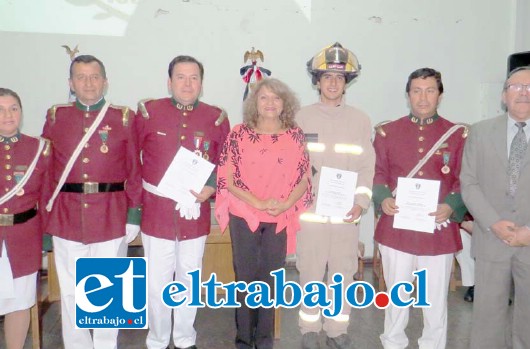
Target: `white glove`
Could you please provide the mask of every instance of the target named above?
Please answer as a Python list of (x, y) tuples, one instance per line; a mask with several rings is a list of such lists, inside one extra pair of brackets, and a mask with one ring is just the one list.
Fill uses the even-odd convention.
[(450, 222), (450, 221), (448, 218), (447, 220), (441, 223), (435, 223), (436, 225), (436, 229), (441, 231), (442, 229), (442, 227), (447, 227)]
[(174, 210), (179, 210), (180, 212), (180, 217), (185, 219), (188, 220), (197, 220), (200, 216), (200, 203), (194, 203), (190, 206), (185, 206), (179, 203), (178, 202)]
[(125, 241), (128, 245), (130, 243), (136, 238), (140, 231), (140, 226), (138, 225), (130, 224), (126, 224), (126, 232)]

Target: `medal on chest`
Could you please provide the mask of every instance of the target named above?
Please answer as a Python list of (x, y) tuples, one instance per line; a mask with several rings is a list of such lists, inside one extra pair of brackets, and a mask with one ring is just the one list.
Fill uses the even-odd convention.
[(109, 132), (112, 128), (109, 126), (107, 125), (102, 128), (102, 129), (98, 131), (102, 144), (100, 148), (100, 151), (104, 154), (108, 153), (109, 149), (109, 148), (107, 144), (109, 136)]
[(449, 166), (448, 165), (450, 158), (450, 153), (448, 152), (443, 152), (442, 157), (443, 155), (443, 159), (444, 165), (441, 169), (441, 172), (444, 174), (449, 174), (451, 170)]
[[(14, 171), (13, 175), (17, 184), (20, 182), (23, 177), (25, 173), (24, 171)], [(18, 190), (16, 194), (18, 196), (20, 196), (24, 195), (25, 192), (23, 188), (22, 188)]]
[(198, 133), (195, 133), (194, 140), (194, 144), (195, 148), (194, 152), (197, 156), (201, 156), (202, 158), (202, 153), (200, 149), (202, 144), (203, 139), (203, 135)]
[(210, 147), (210, 141), (206, 141), (205, 139), (204, 144), (204, 149), (203, 158), (208, 161), (209, 159), (208, 151)]

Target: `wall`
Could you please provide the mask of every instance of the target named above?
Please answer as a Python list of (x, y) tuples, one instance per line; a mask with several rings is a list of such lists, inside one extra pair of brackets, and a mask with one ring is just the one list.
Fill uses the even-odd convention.
[[(0, 41), (1, 45), (0, 86), (10, 87), (20, 93), (23, 100), (25, 119), (23, 131), (38, 136), (43, 125), (45, 110), (52, 104), (65, 102), (69, 96), (67, 85), (69, 58), (61, 45), (78, 46), (82, 54), (94, 54), (103, 60), (107, 67), (110, 85), (107, 98), (116, 104), (134, 106), (142, 98), (167, 96), (167, 64), (177, 54), (191, 54), (203, 61), (206, 71), (202, 100), (224, 107), (228, 111), (232, 124), (240, 122), (241, 99), (244, 87), (239, 74), (244, 52), (254, 46), (266, 54), (263, 66), (272, 70), (274, 76), (286, 81), (298, 94), (303, 104), (315, 102), (318, 96), (305, 69), (306, 61), (325, 45), (338, 41), (356, 53), (362, 66), (361, 76), (348, 89), (346, 99), (371, 115), (374, 124), (383, 120), (394, 119), (408, 112), (404, 89), (408, 74), (419, 67), (430, 66), (442, 71), (446, 92), (439, 112), (454, 121), (473, 122), (481, 118), (484, 100), (498, 98), (495, 93), (483, 95), (484, 84), (497, 84), (503, 80), (507, 55), (513, 51), (515, 36), (528, 44), (528, 35), (516, 34), (515, 28), (529, 28), (515, 12), (523, 7), (528, 13), (528, 4), (521, 0), (399, 0), (267, 0), (156, 0), (146, 1), (124, 0), (0, 0)], [(372, 221), (368, 216), (362, 227), (362, 238), (367, 244), (367, 252), (371, 254)]]

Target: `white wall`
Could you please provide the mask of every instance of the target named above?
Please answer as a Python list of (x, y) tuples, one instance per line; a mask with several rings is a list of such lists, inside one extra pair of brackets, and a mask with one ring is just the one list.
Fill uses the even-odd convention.
[[(394, 119), (408, 112), (404, 89), (408, 74), (419, 67), (428, 66), (441, 70), (446, 91), (439, 113), (454, 121), (473, 122), (480, 119), (485, 98), (499, 98), (482, 94), (484, 84), (502, 83), (506, 68), (506, 57), (513, 51), (515, 39), (529, 47), (528, 22), (522, 21), (521, 7), (528, 13), (527, 0), (371, 0), (171, 0), (136, 1), (132, 0), (0, 0), (0, 85), (14, 89), (23, 99), (25, 119), (23, 130), (32, 135), (39, 134), (43, 124), (45, 111), (52, 104), (66, 102), (68, 95), (67, 83), (69, 59), (61, 45), (78, 46), (82, 54), (94, 54), (103, 60), (107, 67), (110, 85), (107, 98), (116, 104), (134, 106), (139, 99), (166, 96), (167, 64), (177, 54), (192, 54), (202, 61), (206, 68), (203, 101), (225, 107), (233, 124), (240, 121), (240, 107), (244, 86), (239, 74), (244, 52), (254, 46), (265, 53), (265, 61), (262, 65), (272, 70), (274, 76), (286, 81), (298, 94), (303, 105), (316, 101), (317, 95), (305, 70), (305, 62), (322, 47), (338, 41), (356, 53), (362, 65), (361, 76), (348, 89), (346, 100), (369, 113), (374, 123), (388, 119)], [(362, 239), (367, 243), (367, 252), (371, 254), (372, 223), (363, 225)]]
[(514, 52), (530, 51), (530, 21), (528, 21), (528, 17), (530, 13), (530, 0), (515, 0), (515, 9), (514, 13), (515, 17), (515, 24), (514, 29), (515, 33)]

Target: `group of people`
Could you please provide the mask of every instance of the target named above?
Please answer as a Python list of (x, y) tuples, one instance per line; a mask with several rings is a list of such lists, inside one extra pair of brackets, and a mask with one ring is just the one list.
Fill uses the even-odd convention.
[[(378, 218), (374, 238), (379, 244), (387, 285), (413, 280), (413, 271), (424, 268), (429, 272), (426, 285), (431, 306), (423, 309), (424, 326), (419, 348), (445, 348), (447, 335), (447, 295), (453, 255), (463, 248), (459, 228), (468, 210), (474, 218), (473, 253), (476, 260), (476, 287), (470, 348), (530, 348), (530, 334), (525, 328), (530, 319), (530, 210), (527, 205), (530, 197), (530, 155), (525, 154), (530, 116), (530, 67), (518, 68), (508, 75), (502, 95), (507, 113), (469, 127), (452, 123), (436, 113), (444, 91), (440, 72), (425, 67), (410, 73), (405, 89), (410, 107), (409, 115), (377, 125), (373, 143), (371, 121), (365, 113), (345, 103), (344, 95), (348, 84), (358, 76), (361, 68), (355, 55), (337, 42), (318, 52), (306, 65), (320, 97), (317, 103), (301, 108), (293, 91), (279, 79), (265, 78), (255, 85), (243, 105), (243, 122), (231, 129), (225, 112), (199, 100), (205, 71), (201, 63), (191, 56), (177, 56), (169, 63), (167, 84), (171, 97), (139, 102), (136, 114), (128, 108), (109, 104), (104, 97), (108, 82), (102, 61), (84, 54), (71, 62), (69, 83), (77, 101), (49, 108), (41, 139), (19, 133), (23, 105), (15, 91), (0, 88), (0, 135), (2, 166), (0, 208), (0, 314), (4, 314), (7, 349), (22, 349), (29, 326), (29, 309), (34, 303), (43, 231), (52, 235), (61, 292), (62, 335), (65, 348), (117, 348), (118, 329), (75, 329), (75, 258), (126, 256), (127, 246), (140, 232), (147, 262), (158, 267), (148, 269), (148, 333), (145, 346), (150, 349), (168, 349), (172, 338), (175, 348), (196, 349), (195, 307), (168, 308), (161, 299), (162, 288), (173, 280), (190, 287), (188, 272), (201, 267), (206, 237), (210, 230), (210, 201), (215, 198), (215, 216), (222, 230), (229, 226), (236, 281), (263, 281), (273, 289), (271, 271), (284, 267), (286, 254), (295, 252), (301, 285), (341, 274), (348, 285), (356, 271), (360, 219), (373, 201)], [(432, 233), (394, 228), (398, 179), (406, 177), (439, 181), (438, 208), (430, 214), (437, 224)], [(158, 185), (181, 146), (218, 166), (200, 192), (191, 191), (197, 200), (191, 205), (173, 201)], [(302, 349), (319, 349), (321, 330), (325, 330), (327, 347), (334, 349), (355, 348), (355, 342), (348, 336), (351, 308), (345, 305), (337, 317), (323, 317), (319, 308), (302, 306), (299, 311)], [(316, 211), (321, 173), (324, 167), (356, 172), (357, 180), (351, 207), (344, 217), (328, 217)], [(250, 308), (244, 301), (246, 293), (240, 292), (237, 297), (242, 306), (236, 309), (236, 348), (273, 348), (274, 310), (269, 308)], [(409, 309), (387, 306), (381, 342), (384, 348), (406, 348)], [(514, 282), (514, 316), (511, 333), (506, 332), (509, 314), (506, 296)], [(406, 301), (410, 295), (400, 290), (400, 298)]]

